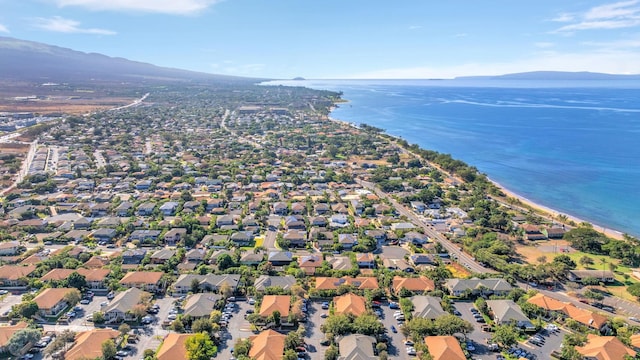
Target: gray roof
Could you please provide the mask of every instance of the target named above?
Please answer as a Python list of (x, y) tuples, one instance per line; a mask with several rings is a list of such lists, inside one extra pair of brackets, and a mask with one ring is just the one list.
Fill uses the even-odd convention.
[(475, 290), (484, 287), (493, 291), (509, 291), (513, 288), (506, 280), (502, 279), (495, 278), (491, 279), (479, 279), (475, 278), (473, 279), (448, 279), (444, 285), (452, 291), (456, 291)]
[(119, 293), (118, 293), (110, 303), (103, 309), (104, 313), (108, 313), (114, 311), (125, 313), (130, 310), (136, 305), (140, 303), (141, 298), (144, 294), (148, 294), (147, 292), (140, 290), (136, 288), (131, 288), (127, 290)]
[(376, 343), (375, 337), (358, 334), (354, 334), (343, 337), (339, 342), (339, 349), (340, 355), (337, 360), (376, 360), (379, 358), (374, 355), (374, 346)]
[(189, 274), (183, 274), (178, 278), (174, 284), (174, 286), (179, 287), (189, 287), (194, 279), (198, 280), (201, 285), (206, 284), (212, 286), (219, 287), (226, 283), (233, 289), (237, 288), (240, 278), (240, 274), (231, 274), (219, 275), (209, 274), (205, 275)]
[(434, 319), (438, 317), (447, 313), (442, 309), (439, 298), (432, 296), (415, 296), (410, 299), (414, 305), (414, 317), (418, 317), (430, 319)]
[(209, 317), (211, 313), (214, 308), (217, 301), (223, 298), (221, 295), (210, 293), (200, 293), (191, 295), (187, 298), (184, 307), (184, 315), (189, 315), (196, 318), (201, 317)]
[(254, 286), (256, 290), (260, 291), (264, 291), (268, 287), (279, 287), (285, 290), (290, 289), (296, 282), (296, 278), (290, 275), (282, 276), (274, 276), (262, 275), (254, 281)]
[(176, 250), (172, 249), (164, 248), (159, 250), (152, 254), (151, 258), (153, 259), (168, 260), (173, 256), (176, 254)]
[(507, 323), (513, 321), (520, 323), (530, 323), (530, 319), (525, 316), (520, 307), (514, 301), (510, 300), (487, 300), (486, 303), (493, 313), (495, 318), (498, 323)]

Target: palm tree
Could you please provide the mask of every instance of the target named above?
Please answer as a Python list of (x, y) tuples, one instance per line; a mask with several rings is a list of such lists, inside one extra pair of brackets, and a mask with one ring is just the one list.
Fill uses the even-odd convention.
[(603, 257), (601, 259), (600, 257), (600, 262), (603, 266), (603, 274), (602, 278), (604, 279), (605, 277), (605, 273), (606, 269), (607, 259)]

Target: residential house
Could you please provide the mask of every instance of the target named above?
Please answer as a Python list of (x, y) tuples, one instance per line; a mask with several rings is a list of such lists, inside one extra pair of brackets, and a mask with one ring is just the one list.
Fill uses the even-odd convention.
[(376, 260), (375, 262), (375, 257), (373, 253), (357, 253), (356, 256), (356, 261), (358, 265), (359, 268), (366, 268), (371, 269), (375, 268)]
[(440, 302), (440, 298), (432, 296), (413, 296), (411, 300), (414, 306), (413, 316), (416, 317), (424, 318), (433, 320), (443, 315), (448, 314), (447, 312), (443, 310)]
[(276, 202), (272, 204), (272, 213), (276, 215), (286, 215), (288, 212), (288, 207), (286, 203), (282, 202)]
[(399, 270), (404, 272), (411, 273), (415, 272), (415, 270), (412, 265), (405, 260), (403, 259), (392, 259), (386, 258), (384, 259), (383, 260), (383, 267), (390, 270)]
[(613, 271), (607, 270), (569, 270), (567, 274), (567, 278), (571, 281), (577, 282), (581, 282), (585, 279), (590, 278), (594, 278), (601, 282), (606, 282), (608, 283), (615, 282), (615, 275)]
[(145, 243), (156, 242), (161, 232), (160, 230), (144, 230), (138, 229), (140, 230), (134, 230), (129, 236), (129, 241), (138, 241), (141, 243)]
[(211, 313), (219, 302), (222, 300), (222, 296), (217, 294), (211, 293), (196, 293), (198, 294), (193, 294), (187, 297), (185, 303), (183, 307), (183, 316), (190, 316), (195, 319), (202, 318), (206, 318), (208, 319)]
[(281, 276), (277, 276), (261, 275), (254, 282), (254, 287), (257, 292), (266, 292), (267, 288), (274, 287), (281, 288), (284, 290), (291, 290), (292, 286), (296, 284), (296, 278), (290, 275)]
[(416, 228), (412, 223), (401, 222), (399, 223), (395, 223), (391, 224), (391, 230), (394, 231), (400, 230), (401, 231), (408, 231), (412, 230)]
[(348, 218), (346, 214), (333, 214), (329, 219), (329, 227), (332, 228), (341, 228), (345, 227), (349, 225)]
[(125, 321), (129, 322), (139, 320), (131, 310), (138, 305), (142, 306), (146, 306), (145, 301), (151, 298), (151, 294), (148, 293), (137, 288), (131, 288), (117, 294), (113, 299), (102, 311), (103, 311), (106, 323), (119, 323)]
[(203, 275), (193, 274), (181, 274), (173, 285), (173, 295), (183, 295), (193, 291), (196, 281), (198, 284), (198, 290), (204, 292), (217, 292), (223, 286), (229, 286), (233, 293), (236, 291), (240, 280), (240, 274), (224, 274), (220, 275), (210, 274)]
[(304, 217), (301, 215), (292, 215), (290, 216), (286, 216), (284, 219), (284, 224), (286, 229), (289, 230), (298, 230), (305, 231), (306, 234), (306, 225), (304, 221)]
[(337, 360), (375, 360), (379, 358), (375, 354), (374, 349), (377, 341), (374, 337), (366, 335), (356, 334), (351, 334), (341, 338), (339, 342), (339, 351), (340, 355)]
[(115, 215), (119, 217), (124, 217), (129, 216), (130, 212), (131, 211), (133, 207), (133, 203), (125, 201), (119, 204), (114, 210)]
[(176, 250), (167, 248), (163, 248), (155, 252), (151, 255), (150, 260), (152, 264), (163, 264), (173, 257), (176, 253)]
[(410, 204), (411, 208), (415, 211), (419, 213), (423, 213), (426, 209), (427, 207), (423, 202), (419, 201), (411, 201)]
[[(249, 353), (249, 358), (257, 360), (281, 360), (284, 355), (284, 351), (286, 335), (281, 334), (273, 330), (269, 329), (262, 332), (256, 336), (253, 336), (249, 338), (252, 344)], [(168, 360), (174, 360), (172, 359), (165, 359)], [(159, 360), (165, 360), (163, 359), (158, 359)]]
[(205, 259), (206, 254), (207, 254), (206, 250), (198, 248), (195, 248), (190, 250), (186, 252), (185, 257), (186, 262), (197, 264), (202, 263)]
[(248, 246), (252, 243), (253, 239), (253, 232), (251, 231), (239, 231), (234, 233), (233, 233), (230, 238), (231, 242), (232, 242), (237, 246)]
[(72, 273), (76, 272), (85, 277), (88, 289), (99, 291), (105, 291), (107, 288), (106, 283), (106, 279), (110, 272), (110, 269), (88, 269), (84, 268), (72, 269), (56, 268), (51, 270), (39, 279), (43, 282), (60, 281), (67, 279)]
[(271, 251), (268, 255), (268, 261), (274, 266), (285, 266), (289, 264), (293, 261), (293, 254), (292, 252), (284, 251)]
[(598, 330), (608, 322), (608, 318), (601, 314), (584, 309), (579, 308), (572, 304), (563, 302), (556, 299), (540, 293), (539, 293), (526, 300), (528, 302), (546, 310), (551, 313), (555, 313), (572, 319), (594, 329)]
[(19, 265), (4, 265), (0, 267), (0, 287), (4, 288), (23, 287), (27, 285), (28, 281), (26, 278), (30, 276), (36, 269), (36, 265), (29, 265), (25, 266)]
[(315, 227), (323, 227), (327, 226), (328, 222), (326, 217), (320, 216), (312, 216), (314, 217), (309, 217), (309, 222), (310, 226)]
[(535, 331), (536, 327), (532, 324), (530, 320), (522, 311), (519, 305), (517, 305), (513, 300), (487, 300), (486, 302), (488, 307), (491, 311), (496, 324), (500, 325), (509, 324), (513, 324), (519, 328), (523, 328), (528, 331)]
[(524, 236), (526, 240), (543, 240), (547, 237), (543, 234), (538, 225), (530, 224), (524, 224), (521, 226), (524, 232)]
[(20, 248), (20, 244), (18, 242), (14, 241), (7, 241), (9, 242), (4, 242), (0, 243), (0, 256), (12, 256), (17, 254)]
[(32, 300), (38, 305), (38, 314), (43, 317), (56, 317), (71, 304), (66, 303), (65, 296), (74, 291), (78, 292), (78, 290), (74, 288), (46, 288)]
[(92, 329), (92, 330), (76, 333), (75, 340), (71, 348), (65, 353), (64, 358), (66, 360), (77, 360), (102, 358), (102, 343), (108, 340), (115, 340), (120, 336), (120, 332), (113, 329)]
[(314, 213), (317, 215), (324, 215), (330, 212), (330, 208), (328, 204), (324, 203), (318, 203), (314, 205)]
[(122, 264), (125, 265), (139, 265), (145, 257), (147, 252), (147, 250), (141, 249), (134, 249), (130, 250), (125, 250), (122, 254)]
[(162, 204), (159, 208), (160, 212), (165, 216), (171, 216), (175, 215), (176, 212), (179, 205), (177, 202), (173, 202), (172, 201)]
[(169, 333), (165, 338), (157, 353), (155, 357), (158, 360), (166, 360), (187, 359), (188, 355), (186, 345), (186, 340), (194, 334), (187, 334)]
[(91, 232), (90, 236), (94, 238), (97, 241), (111, 242), (115, 237), (117, 234), (116, 229), (110, 228), (100, 228)]
[(462, 349), (458, 340), (453, 336), (428, 336), (424, 338), (426, 346), (432, 360), (466, 360), (466, 357)]
[(265, 256), (264, 252), (260, 251), (256, 253), (252, 252), (248, 252), (242, 255), (240, 259), (240, 265), (256, 266), (260, 265), (264, 260), (264, 256)]
[(575, 346), (575, 350), (582, 355), (584, 360), (609, 360), (631, 358), (635, 358), (637, 353), (633, 350), (629, 348), (616, 337), (614, 336), (599, 336), (592, 334), (587, 334), (587, 342), (582, 346)]
[(323, 262), (322, 254), (315, 254), (311, 255), (300, 256), (298, 259), (298, 264), (300, 268), (304, 271), (306, 275), (313, 275), (318, 267), (321, 267)]
[(561, 239), (563, 238), (566, 231), (563, 227), (550, 227), (552, 228), (547, 228), (543, 230), (542, 229), (543, 234), (547, 236), (547, 238), (552, 239)]
[(410, 278), (406, 278), (398, 276), (395, 276), (392, 281), (392, 288), (395, 294), (397, 294), (403, 289), (416, 293), (423, 293), (427, 291), (431, 291), (435, 289), (435, 285), (434, 281), (428, 278), (423, 276)]
[(444, 285), (452, 296), (461, 296), (468, 292), (475, 295), (480, 294), (489, 295), (494, 294), (499, 296), (501, 295), (505, 295), (511, 291), (512, 287), (506, 280), (497, 278), (479, 279), (475, 278), (471, 279), (447, 279)]
[(430, 254), (414, 254), (409, 257), (410, 261), (413, 265), (417, 267), (424, 266), (436, 266), (438, 263), (434, 255)]
[(346, 250), (351, 250), (354, 246), (358, 244), (357, 235), (355, 234), (339, 234), (338, 237), (338, 243)]
[(334, 305), (334, 311), (336, 315), (352, 314), (355, 316), (360, 316), (366, 312), (366, 300), (364, 297), (350, 293), (346, 293), (346, 294), (339, 296), (334, 297), (333, 301)]
[(429, 238), (427, 235), (414, 231), (408, 231), (404, 236), (404, 241), (411, 243), (415, 245), (421, 245), (425, 244), (429, 242)]
[(119, 282), (119, 284), (127, 288), (137, 288), (148, 292), (153, 293), (161, 292), (164, 288), (162, 281), (162, 275), (165, 274), (161, 272), (139, 271), (128, 272)]
[(165, 233), (164, 238), (165, 244), (169, 246), (174, 246), (179, 242), (185, 237), (187, 233), (187, 229), (185, 228), (173, 228), (171, 229)]
[(347, 285), (352, 286), (360, 290), (364, 290), (367, 289), (371, 290), (379, 288), (377, 278), (373, 277), (356, 277), (354, 278), (345, 276), (341, 278), (329, 277), (316, 277), (315, 289), (320, 290), (334, 290), (343, 285)]
[(82, 266), (88, 269), (99, 269), (104, 267), (108, 265), (110, 262), (109, 258), (102, 256), (94, 255), (88, 260)]
[(218, 216), (216, 219), (216, 227), (221, 228), (224, 226), (227, 226), (234, 225), (234, 217), (231, 215), (221, 215), (223, 216)]
[(155, 208), (156, 204), (152, 202), (147, 202), (140, 204), (137, 209), (137, 215), (142, 216), (148, 216), (152, 215)]
[(0, 326), (0, 354), (4, 354), (9, 352), (7, 347), (11, 338), (12, 338), (15, 333), (28, 327), (28, 323), (22, 321), (14, 325)]
[(332, 269), (337, 270), (351, 270), (354, 266), (351, 260), (348, 256), (328, 256), (326, 260), (332, 267)]
[(307, 239), (306, 231), (302, 230), (290, 229), (282, 236), (284, 240), (288, 241), (291, 247), (305, 247)]
[(265, 295), (263, 298), (259, 312), (258, 312), (261, 317), (268, 317), (276, 311), (280, 313), (281, 318), (286, 319), (289, 315), (291, 303), (291, 299), (289, 295)]

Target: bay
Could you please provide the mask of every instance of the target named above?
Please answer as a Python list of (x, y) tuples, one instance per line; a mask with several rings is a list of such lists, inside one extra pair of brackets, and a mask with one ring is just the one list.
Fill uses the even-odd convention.
[(544, 206), (584, 219), (604, 228), (640, 236), (640, 82), (627, 80), (613, 81), (553, 81), (475, 80), (324, 80), (282, 81), (269, 83), (341, 91), (348, 103), (341, 104), (330, 114), (334, 118), (356, 124), (366, 123), (384, 129), (388, 134), (400, 137), (423, 148), (447, 153), (476, 167), (509, 190)]

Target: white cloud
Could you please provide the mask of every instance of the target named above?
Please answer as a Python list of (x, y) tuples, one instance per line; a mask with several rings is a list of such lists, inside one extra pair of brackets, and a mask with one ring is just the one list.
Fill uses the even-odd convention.
[(114, 35), (117, 33), (108, 29), (91, 28), (80, 28), (81, 23), (71, 19), (67, 19), (57, 16), (50, 18), (34, 18), (35, 26), (45, 30), (54, 32), (71, 33), (96, 34), (97, 35)]
[(555, 43), (549, 42), (536, 42), (534, 45), (538, 48), (551, 48), (555, 46)]
[(569, 33), (581, 30), (608, 29), (614, 29), (635, 27), (640, 26), (640, 0), (631, 0), (607, 4), (594, 7), (580, 14), (560, 14), (554, 21), (570, 22), (574, 23), (563, 26), (553, 32), (555, 33)]
[(9, 33), (9, 31), (7, 27), (5, 25), (1, 24), (0, 25), (0, 33)]
[(367, 72), (352, 74), (345, 76), (328, 76), (328, 78), (375, 79), (417, 79), (440, 78), (452, 78), (462, 76), (487, 75), (497, 75), (533, 71), (586, 71), (619, 74), (640, 74), (640, 51), (618, 50), (605, 50), (601, 49), (582, 53), (573, 53), (541, 52), (525, 59), (511, 62), (468, 63), (445, 66), (419, 66), (408, 68), (398, 68), (384, 69)]
[(557, 22), (569, 22), (573, 21), (575, 17), (573, 16), (575, 15), (567, 13), (564, 13), (560, 14), (556, 17), (552, 19), (552, 21)]
[(205, 9), (212, 5), (222, 0), (54, 0), (60, 7), (73, 6), (83, 7), (91, 10), (100, 11), (104, 10), (115, 11), (133, 11), (159, 13), (176, 14), (183, 15), (196, 13)]

